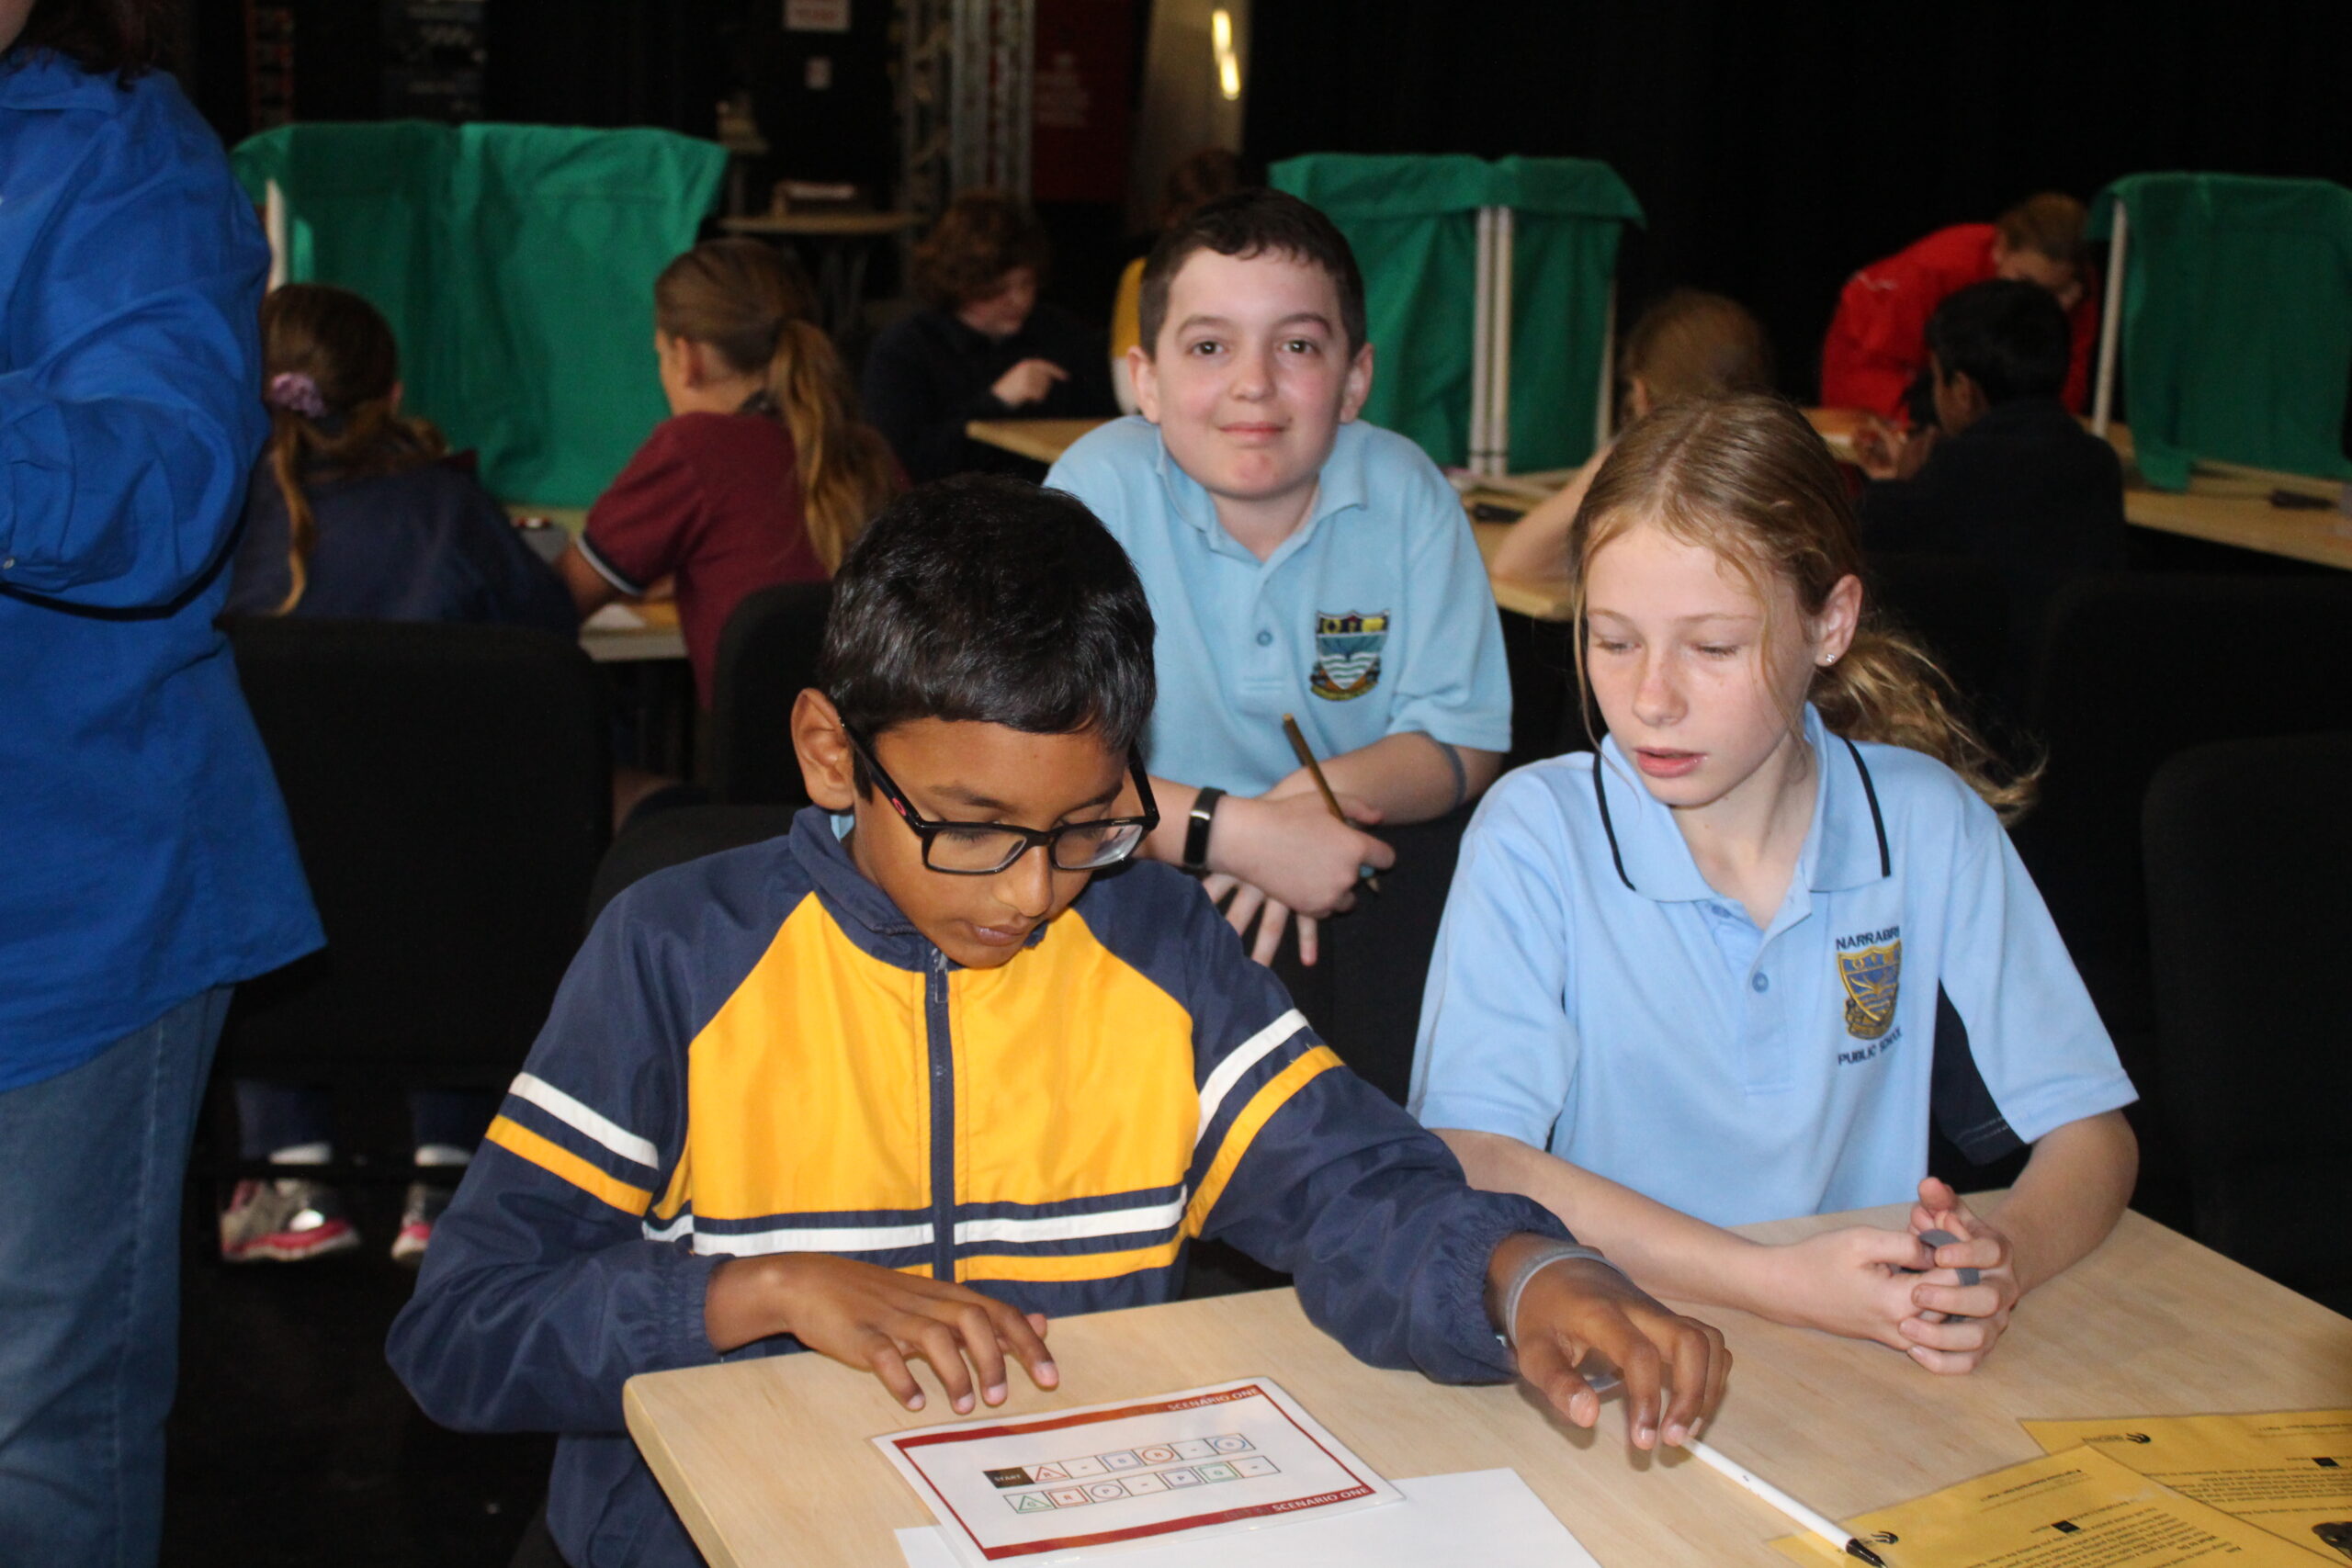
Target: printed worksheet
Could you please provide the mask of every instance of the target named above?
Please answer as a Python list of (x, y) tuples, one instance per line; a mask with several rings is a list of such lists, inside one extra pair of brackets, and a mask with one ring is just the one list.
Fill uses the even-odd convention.
[(1400, 1495), (1269, 1380), (1252, 1379), (1130, 1402), (1008, 1419), (995, 1416), (876, 1437), (875, 1442), (930, 1507), (959, 1559), (973, 1564), (1042, 1558), (1133, 1542), (1233, 1532), (1395, 1502)]
[(2027, 1420), (2020, 1424), (2047, 1451), (2091, 1443), (2120, 1462), (2190, 1497), (2263, 1528), (2324, 1558), (2352, 1562), (2352, 1409), (2081, 1420)]

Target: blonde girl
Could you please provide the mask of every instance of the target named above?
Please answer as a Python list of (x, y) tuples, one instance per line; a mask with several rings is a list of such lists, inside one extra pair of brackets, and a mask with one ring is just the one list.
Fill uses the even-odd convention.
[(854, 399), (835, 349), (813, 321), (806, 291), (775, 251), (755, 239), (729, 238), (703, 243), (673, 261), (655, 282), (655, 350), (661, 383), (671, 412), (590, 512), (582, 537), (560, 564), (582, 615), (618, 596), (640, 598), (660, 580), (673, 577), (680, 623), (703, 702), (707, 705), (718, 639), (728, 616), (747, 593), (775, 583), (828, 580), (856, 535), (899, 485), (888, 446), (854, 413)]
[[(1770, 397), (1740, 396), (1671, 404), (1629, 430), (1596, 476), (1570, 532), (1582, 665), (1610, 733), (1599, 749), (1518, 769), (1491, 791), (1466, 838), (1425, 998), (1412, 1106), (1459, 1153), (1476, 1184), (1534, 1196), (1651, 1290), (1881, 1342), (1938, 1372), (1970, 1371), (1994, 1345), (2019, 1295), (2064, 1269), (2106, 1235), (2131, 1193), (2137, 1147), (2119, 1111), (2134, 1092), (1996, 813), (2021, 806), (2030, 783), (2006, 779), (1948, 705), (1925, 655), (1877, 625), (1865, 602), (1856, 527), (1833, 459), (1797, 411)], [(1925, 1172), (1929, 1118), (1979, 1163), (2030, 1145), (2024, 1173), (2001, 1204), (1980, 1214)], [(1752, 1244), (1724, 1227), (1788, 1216), (1907, 1202), (1907, 1224), (1848, 1225), (1786, 1247)]]

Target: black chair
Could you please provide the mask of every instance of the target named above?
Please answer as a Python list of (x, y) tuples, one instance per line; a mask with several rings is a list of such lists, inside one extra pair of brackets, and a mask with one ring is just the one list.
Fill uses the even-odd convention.
[[(2073, 583), (2053, 602), (2024, 712), (2025, 729), (2047, 749), (2040, 802), (2012, 834), (2135, 1081), (2154, 1101), (2152, 976), (2139, 831), (2140, 811), (2154, 771), (2177, 751), (2222, 739), (2352, 728), (2352, 649), (2342, 630), (2352, 624), (2352, 577), (2118, 574)], [(2148, 1102), (2133, 1116), (2144, 1144), (2140, 1207), (2159, 1218), (2179, 1217), (2182, 1194), (2160, 1107)]]
[(230, 628), (241, 681), (287, 804), (300, 857), (329, 942), (324, 951), (239, 987), (220, 1047), (225, 1072), (236, 1076), (334, 1084), (494, 1088), (510, 1079), (536, 1034), (581, 936), (579, 911), (609, 833), (611, 778), (606, 697), (594, 667), (576, 645), (541, 631), (504, 626), (287, 619), (243, 621)]
[(2352, 789), (2352, 732), (2229, 742), (2186, 750), (2160, 768), (2147, 795), (2143, 821), (2159, 1080), (2171, 1138), (2186, 1157), (2193, 1232), (2201, 1242), (2342, 1312), (2352, 1311), (2352, 1250), (2343, 1244), (2342, 1198), (2352, 1191), (2352, 1147), (2345, 1130), (2352, 1092), (2352, 998), (2338, 970), (2352, 927), (2341, 909), (2342, 890), (2352, 878), (2352, 822), (2339, 804)]
[(799, 691), (813, 684), (831, 591), (830, 583), (778, 585), (749, 594), (729, 615), (716, 653), (711, 708), (711, 771), (713, 793), (719, 801), (731, 804), (807, 805), (808, 799), (789, 733), (789, 717)]
[(616, 895), (646, 875), (695, 859), (787, 833), (797, 808), (788, 806), (698, 805), (665, 809), (633, 819), (614, 841), (597, 867), (587, 897), (587, 922), (592, 925)]
[(1873, 552), (1867, 563), (1872, 596), (1895, 625), (1923, 644), (1956, 688), (1972, 705), (1971, 717), (1978, 723), (2003, 724), (2013, 715), (2018, 696), (2007, 685), (2010, 631), (2007, 590), (1996, 567), (1985, 559), (1967, 556)]

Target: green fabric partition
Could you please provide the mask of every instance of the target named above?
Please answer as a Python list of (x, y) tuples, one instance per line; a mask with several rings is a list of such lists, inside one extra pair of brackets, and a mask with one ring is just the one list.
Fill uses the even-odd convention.
[(1578, 464), (1590, 454), (1609, 299), (1622, 224), (1644, 220), (1633, 195), (1607, 165), (1588, 160), (1510, 158), (1493, 164), (1465, 155), (1397, 156), (1313, 153), (1273, 165), (1272, 183), (1323, 209), (1347, 236), (1365, 276), (1368, 333), (1376, 351), (1374, 381), (1363, 417), (1412, 437), (1442, 464), (1461, 464), (1467, 456), (1476, 304), (1476, 212), (1483, 206), (1515, 209), (1510, 410), (1510, 465), (1523, 471)]
[(2110, 238), (2119, 199), (2128, 217), (2120, 334), (2121, 375), (2138, 465), (2152, 485), (2185, 490), (2194, 460), (2208, 458), (2327, 477), (2352, 478), (2342, 437), (2352, 365), (2352, 191), (2328, 182), (2219, 175), (2149, 174), (2117, 180), (2094, 199), (2089, 231), (2092, 239)]
[(594, 500), (666, 412), (652, 360), (652, 281), (668, 260), (691, 245), (718, 193), (726, 156), (718, 145), (664, 131), (393, 122), (288, 126), (245, 141), (231, 155), (240, 182), (257, 203), (273, 179), (286, 198), (289, 279), (338, 284), (366, 295), (385, 312), (401, 342), (408, 408), (435, 421), (456, 446), (478, 449), (485, 484), (503, 498), (575, 507)]

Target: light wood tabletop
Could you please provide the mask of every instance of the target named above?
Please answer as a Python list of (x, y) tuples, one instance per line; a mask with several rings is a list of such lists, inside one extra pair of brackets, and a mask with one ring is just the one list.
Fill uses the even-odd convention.
[(965, 429), (968, 438), (1048, 465), (1055, 463), (1078, 440), (1111, 421), (1108, 417), (1056, 418), (1016, 418), (971, 421)]
[[(1730, 1394), (1706, 1434), (1716, 1447), (1834, 1518), (1884, 1506), (2040, 1453), (2018, 1419), (2308, 1408), (2352, 1404), (2352, 1323), (2133, 1213), (2098, 1252), (2024, 1302), (1996, 1354), (1973, 1376), (1939, 1378), (1884, 1348), (1709, 1308), (1736, 1354)], [(1251, 1375), (1273, 1378), (1386, 1478), (1512, 1467), (1606, 1568), (1668, 1563), (1779, 1564), (1765, 1542), (1791, 1530), (1784, 1517), (1682, 1455), (1640, 1456), (1624, 1442), (1621, 1400), (1610, 1401), (1597, 1433), (1568, 1428), (1519, 1386), (1453, 1388), (1361, 1364), (1305, 1320), (1293, 1292), (1284, 1290), (1059, 1320), (1051, 1331), (1063, 1389), (1042, 1394), (1017, 1373), (1008, 1412), (1030, 1413), (1151, 1394)], [(898, 1568), (894, 1529), (933, 1521), (868, 1438), (951, 1417), (935, 1393), (929, 1412), (904, 1412), (872, 1377), (809, 1354), (637, 1377), (624, 1395), (628, 1427), (714, 1568), (795, 1564)], [(1858, 1219), (1900, 1226), (1907, 1210), (1893, 1208), (1746, 1227), (1758, 1239), (1790, 1239)]]

